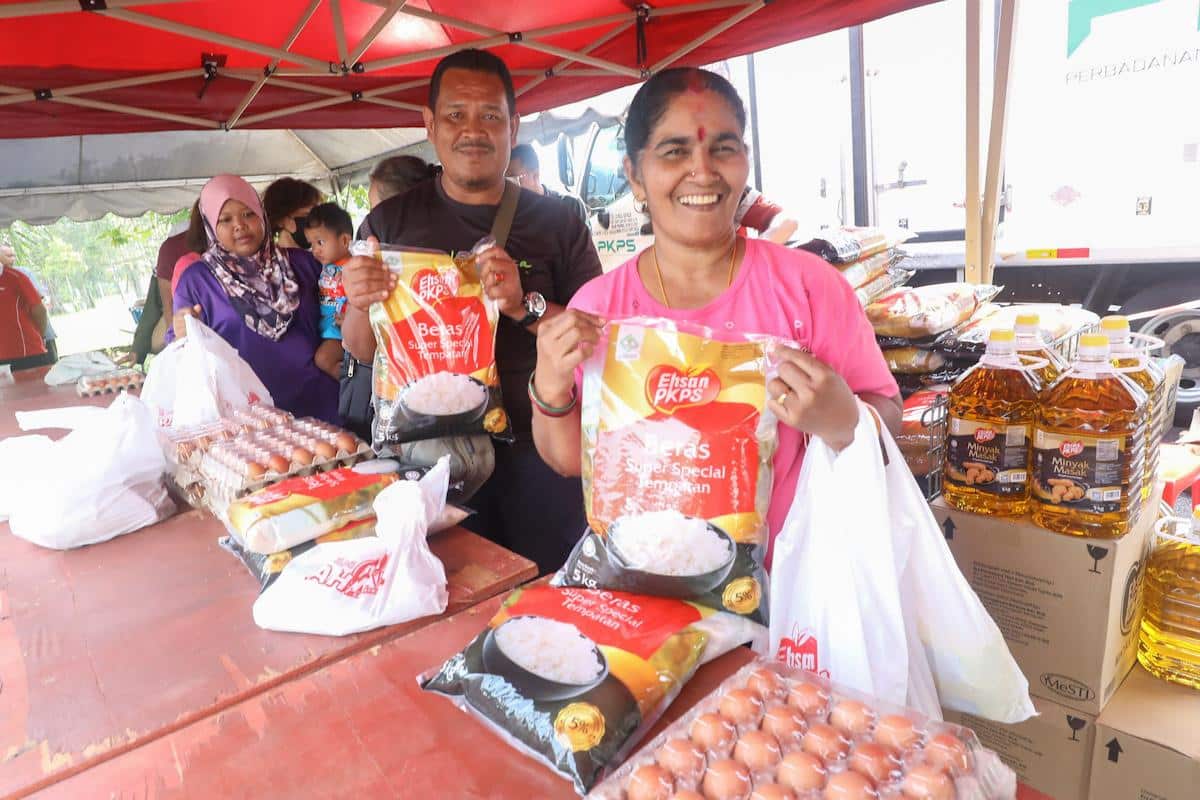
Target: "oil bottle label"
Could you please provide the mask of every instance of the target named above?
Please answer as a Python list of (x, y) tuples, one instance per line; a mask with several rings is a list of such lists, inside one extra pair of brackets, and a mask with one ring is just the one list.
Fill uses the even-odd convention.
[(952, 415), (949, 419), (949, 434), (947, 448), (947, 466), (944, 479), (953, 484), (971, 487), (978, 491), (1001, 496), (1023, 495), (1028, 482), (1028, 441), (1030, 427), (1026, 425), (1005, 425), (1001, 423), (964, 419)]
[(1040, 502), (1077, 509), (1092, 514), (1114, 513), (1120, 510), (1122, 498), (1122, 471), (1128, 459), (1125, 436), (1093, 437), (1071, 434), (1058, 434), (1037, 429), (1034, 436), (1033, 494)]

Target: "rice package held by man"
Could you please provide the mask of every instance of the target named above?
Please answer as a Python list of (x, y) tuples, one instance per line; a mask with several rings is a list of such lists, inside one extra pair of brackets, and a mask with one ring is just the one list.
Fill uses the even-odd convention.
[(583, 448), (582, 475), (589, 528), (554, 581), (559, 584), (614, 589), (688, 599), (764, 622), (767, 608), (764, 562), (768, 537), (766, 520), (778, 423), (766, 406), (768, 379), (773, 376), (775, 350), (783, 339), (730, 332), (718, 341), (710, 329), (691, 324), (649, 319), (628, 319), (610, 324), (607, 339), (583, 366), (582, 408)]
[(500, 317), (497, 303), (487, 297), (479, 277), (474, 252), (451, 256), (444, 253), (383, 247), (372, 253), (373, 243), (355, 242), (352, 249), (356, 254), (374, 254), (397, 276), (397, 286), (385, 301), (373, 304), (368, 315), (377, 343), (373, 374), (375, 411), (373, 443), (377, 452), (389, 455), (396, 444), (418, 440), (486, 432), (503, 439), (511, 437), (509, 422), (502, 405), (495, 355), (496, 328)]
[(422, 677), (423, 689), (448, 696), (457, 704), (486, 721), (514, 746), (536, 757), (573, 782), (582, 795), (625, 760), (700, 665), (745, 642), (760, 644), (763, 629), (743, 618), (679, 600), (615, 592), (533, 585), (512, 592), (483, 632), (436, 671)]

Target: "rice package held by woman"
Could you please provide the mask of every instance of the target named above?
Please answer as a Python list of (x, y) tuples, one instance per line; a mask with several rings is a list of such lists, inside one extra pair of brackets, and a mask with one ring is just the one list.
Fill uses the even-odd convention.
[(766, 406), (768, 379), (773, 376), (775, 351), (783, 339), (730, 332), (719, 340), (708, 327), (662, 320), (630, 319), (611, 323), (606, 340), (583, 366), (582, 410), (583, 482), (589, 528), (554, 581), (559, 584), (614, 589), (688, 599), (764, 621), (767, 607), (764, 562), (768, 534), (766, 520), (778, 423)]
[(387, 300), (372, 305), (368, 316), (377, 342), (373, 373), (375, 412), (373, 443), (377, 452), (386, 454), (399, 443), (440, 437), (488, 432), (499, 438), (511, 438), (509, 422), (502, 405), (495, 353), (499, 306), (484, 293), (473, 252), (452, 257), (443, 253), (385, 247), (372, 253), (373, 244), (355, 241), (352, 250), (357, 254), (374, 254), (397, 276), (397, 285)]
[(879, 337), (919, 340), (939, 334), (970, 319), (980, 304), (989, 300), (1000, 291), (999, 287), (961, 283), (948, 283), (900, 289), (883, 296), (866, 307), (866, 314)]
[(483, 632), (436, 671), (422, 677), (423, 689), (447, 696), (471, 713), (480, 717), (517, 748), (536, 757), (574, 782), (581, 795), (624, 761), (700, 665), (745, 642), (761, 644), (762, 628), (740, 617), (679, 600), (615, 592), (533, 585), (513, 592)]

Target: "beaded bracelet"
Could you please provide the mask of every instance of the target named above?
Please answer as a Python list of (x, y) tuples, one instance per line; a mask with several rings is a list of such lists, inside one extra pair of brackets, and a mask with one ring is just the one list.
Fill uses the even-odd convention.
[(534, 386), (534, 376), (532, 372), (528, 384), (528, 395), (534, 407), (545, 416), (553, 418), (562, 418), (570, 414), (576, 408), (578, 397), (576, 388), (572, 387), (570, 402), (564, 406), (558, 407), (547, 404), (538, 396)]

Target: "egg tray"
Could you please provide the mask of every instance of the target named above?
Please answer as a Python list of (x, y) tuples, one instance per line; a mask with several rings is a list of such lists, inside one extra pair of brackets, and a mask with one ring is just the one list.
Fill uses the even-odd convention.
[(94, 375), (86, 375), (79, 378), (76, 383), (76, 390), (79, 396), (84, 397), (106, 394), (114, 394), (125, 391), (140, 390), (145, 380), (145, 374), (135, 369), (120, 369)]
[(587, 796), (599, 800), (648, 800), (661, 797), (712, 800), (1007, 800), (1015, 796), (1017, 776), (967, 728), (927, 718), (914, 710), (885, 703), (841, 687), (816, 674), (789, 667), (778, 661), (756, 660), (732, 676), (623, 764)]

